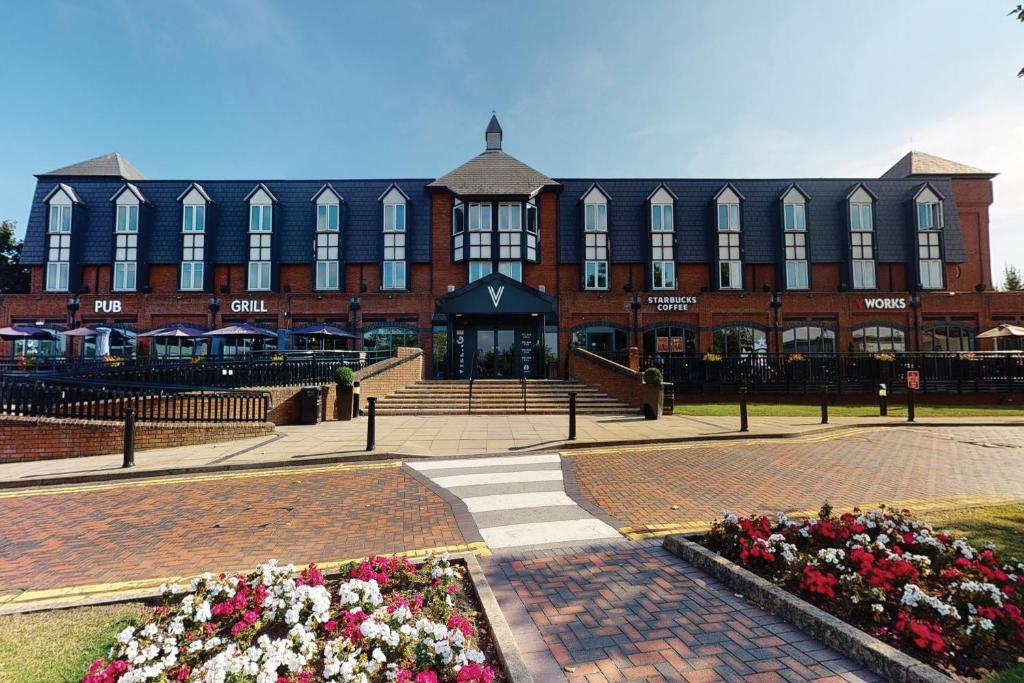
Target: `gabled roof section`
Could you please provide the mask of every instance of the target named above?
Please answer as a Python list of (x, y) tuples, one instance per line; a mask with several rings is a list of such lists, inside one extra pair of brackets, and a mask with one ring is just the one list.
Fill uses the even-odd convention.
[(258, 183), (244, 198), (244, 202), (248, 202), (258, 191), (263, 190), (273, 203), (279, 203), (275, 196), (264, 183)]
[(779, 198), (782, 202), (794, 190), (800, 194), (806, 202), (810, 200), (810, 195), (797, 183), (791, 183), (781, 194)]
[(595, 189), (605, 197), (606, 201), (611, 202), (613, 197), (598, 183), (595, 182), (590, 184), (584, 192), (580, 196), (579, 201), (581, 202)]
[(492, 113), (492, 116), (486, 129), (484, 133), (499, 133), (499, 134), (503, 132), (495, 113)]
[(391, 183), (385, 190), (377, 199), (378, 202), (381, 202), (393, 189), (396, 190), (408, 201), (410, 198), (409, 194), (405, 191), (396, 183)]
[(740, 201), (745, 201), (746, 197), (741, 193), (738, 190), (732, 183), (727, 183), (719, 189), (713, 197), (713, 201), (717, 203), (722, 194), (729, 190), (740, 199)]
[(916, 201), (921, 194), (927, 190), (931, 191), (940, 201), (945, 200), (945, 197), (932, 183), (926, 182), (914, 189), (913, 198)]
[(554, 297), (500, 273), (494, 272), (464, 286), (437, 299), (435, 303), (437, 312), (448, 314), (492, 314), (496, 312), (521, 314), (532, 313), (542, 313), (549, 316), (557, 316), (556, 301)]
[(998, 174), (915, 150), (911, 150), (880, 177), (885, 178), (903, 178), (923, 176), (963, 176), (983, 178), (993, 178)]
[(84, 204), (73, 188), (68, 185), (63, 183), (60, 183), (52, 189), (42, 200), (43, 203), (48, 203), (53, 196), (59, 192), (63, 191), (71, 200), (75, 204)]
[(310, 201), (315, 202), (326, 192), (330, 192), (339, 202), (343, 203), (344, 200), (340, 193), (329, 183), (325, 183), (312, 197)]
[(645, 199), (649, 202), (657, 194), (659, 190), (665, 190), (674, 200), (678, 201), (678, 196), (664, 183), (659, 183)]
[(427, 185), (428, 189), (446, 189), (458, 195), (501, 195), (532, 196), (543, 189), (560, 187), (559, 183), (499, 149), (489, 149), (462, 165)]
[(127, 191), (134, 195), (139, 202), (144, 204), (148, 204), (148, 201), (141, 192), (138, 187), (131, 183), (126, 183), (111, 196), (110, 201), (115, 202), (120, 195)]
[(192, 182), (177, 198), (176, 202), (182, 202), (193, 189), (202, 196), (207, 203), (214, 204), (215, 203), (203, 187), (198, 182)]
[(862, 182), (853, 185), (850, 190), (846, 195), (846, 200), (848, 201), (860, 190), (864, 190), (873, 200), (878, 201), (878, 195)]
[(40, 174), (36, 177), (53, 176), (85, 176), (118, 177), (128, 180), (145, 180), (145, 178), (135, 166), (125, 159), (117, 151)]

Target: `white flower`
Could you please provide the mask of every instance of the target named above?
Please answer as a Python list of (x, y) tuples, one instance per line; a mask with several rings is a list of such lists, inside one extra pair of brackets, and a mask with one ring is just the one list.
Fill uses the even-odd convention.
[(929, 606), (943, 616), (950, 616), (959, 619), (960, 615), (955, 607), (923, 592), (920, 587), (914, 584), (908, 584), (904, 586), (904, 592), (900, 603), (912, 608), (918, 606), (922, 603)]

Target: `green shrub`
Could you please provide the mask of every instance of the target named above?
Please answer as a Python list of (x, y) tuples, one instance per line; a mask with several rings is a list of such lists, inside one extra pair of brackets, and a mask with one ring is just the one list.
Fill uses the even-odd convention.
[(336, 383), (345, 386), (352, 386), (354, 381), (354, 373), (351, 368), (343, 365), (336, 368), (335, 375)]
[(663, 373), (657, 368), (652, 368), (647, 369), (643, 374), (644, 383), (649, 384), (661, 385), (663, 382)]

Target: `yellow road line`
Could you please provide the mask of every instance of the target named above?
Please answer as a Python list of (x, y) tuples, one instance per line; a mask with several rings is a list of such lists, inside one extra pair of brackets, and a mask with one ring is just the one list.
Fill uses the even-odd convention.
[[(176, 583), (185, 586), (193, 576), (174, 576), (56, 588), (24, 591), (0, 594), (0, 615), (31, 609), (56, 608), (84, 602), (95, 603), (111, 601), (155, 593), (161, 585)], [(412, 558), (421, 558), (432, 553), (467, 553), (485, 557), (492, 554), (484, 541), (468, 543), (407, 550), (394, 553)], [(355, 557), (350, 559), (316, 562), (319, 569), (329, 572), (337, 570), (347, 564), (360, 561), (365, 557)], [(230, 575), (247, 573), (255, 568), (249, 568), (244, 570), (226, 571)], [(307, 566), (310, 562), (292, 562), (298, 568)]]
[(164, 485), (248, 478), (295, 476), (326, 472), (396, 468), (402, 465), (401, 461), (341, 464), (323, 466), (278, 468), (257, 470), (231, 471), (205, 474), (166, 476), (155, 474), (152, 479), (121, 480), (91, 484), (87, 483), (31, 489), (14, 489), (0, 491), (0, 500), (4, 499), (101, 491), (122, 488), (159, 486)]
[[(907, 499), (886, 503), (887, 508), (908, 509), (919, 519), (928, 513), (945, 510), (999, 505), (1017, 503), (1024, 499), (1022, 496), (955, 496), (942, 498), (924, 499)], [(657, 523), (653, 524), (621, 527), (618, 531), (631, 540), (641, 540), (661, 537), (672, 534), (682, 533), (686, 534), (704, 532), (710, 527), (710, 521), (689, 520), (677, 523)], [(877, 509), (881, 502), (875, 502), (856, 505), (836, 504), (836, 512), (842, 512), (857, 507), (864, 511)], [(786, 511), (787, 516), (794, 519), (806, 518), (816, 516), (820, 510)]]
[(851, 427), (822, 432), (784, 438), (732, 438), (726, 439), (718, 438), (696, 441), (629, 446), (563, 450), (558, 453), (564, 457), (572, 457), (576, 456), (644, 452), (667, 450), (687, 450), (700, 448), (731, 447), (766, 444), (816, 443), (836, 440), (864, 433), (884, 430), (886, 427)]

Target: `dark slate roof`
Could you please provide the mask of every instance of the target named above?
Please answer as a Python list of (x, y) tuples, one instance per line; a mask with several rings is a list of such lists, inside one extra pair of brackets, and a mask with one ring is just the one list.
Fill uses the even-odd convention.
[(145, 178), (137, 168), (117, 152), (114, 152), (40, 174), (39, 177), (56, 176), (73, 176), (78, 177), (85, 176), (118, 177), (128, 180), (144, 180)]
[[(913, 257), (912, 242), (915, 229), (911, 202), (922, 181), (913, 179), (702, 180), (698, 179), (558, 179), (564, 188), (559, 199), (558, 220), (559, 262), (574, 263), (579, 261), (583, 219), (580, 198), (595, 182), (609, 197), (608, 220), (613, 263), (646, 262), (648, 219), (647, 196), (662, 183), (678, 197), (675, 214), (677, 261), (685, 263), (707, 263), (714, 259), (715, 197), (728, 182), (744, 199), (740, 208), (745, 262), (752, 263), (776, 263), (781, 241), (781, 195), (795, 182), (808, 197), (807, 215), (811, 262), (841, 262), (846, 260), (846, 195), (860, 182), (879, 198), (875, 207), (879, 262), (905, 262)], [(928, 180), (945, 198), (945, 254), (949, 262), (964, 262), (966, 257), (949, 179), (933, 178)]]
[(447, 174), (430, 183), (427, 187), (439, 189), (447, 189), (456, 194), (465, 196), (482, 195), (511, 195), (528, 196), (545, 187), (557, 187), (557, 182), (499, 149), (485, 151)]
[(881, 176), (885, 178), (904, 178), (914, 176), (970, 176), (988, 178), (994, 178), (996, 174), (971, 166), (915, 150), (911, 150), (887, 171)]
[[(430, 220), (431, 200), (424, 187), (429, 179), (381, 180), (358, 180), (198, 181), (214, 203), (207, 216), (217, 264), (242, 264), (247, 258), (248, 208), (244, 198), (262, 181), (278, 200), (274, 213), (273, 233), (278, 243), (280, 264), (304, 264), (312, 261), (316, 205), (309, 200), (327, 181), (346, 201), (341, 205), (342, 247), (345, 263), (376, 263), (382, 256), (382, 210), (377, 198), (394, 183), (409, 197), (407, 213), (408, 259), (415, 263), (430, 263)], [(148, 262), (156, 264), (176, 264), (180, 258), (181, 207), (178, 199), (193, 181), (153, 180), (134, 183), (151, 204), (151, 210), (142, 216), (140, 229), (148, 238)], [(125, 184), (120, 180), (82, 179), (74, 180), (61, 178), (63, 182), (73, 187), (84, 204), (74, 210), (86, 212), (83, 264), (110, 263), (114, 223), (114, 205), (108, 200)], [(23, 261), (28, 264), (43, 264), (47, 209), (41, 200), (57, 185), (57, 179), (41, 179), (37, 185), (26, 233)]]

